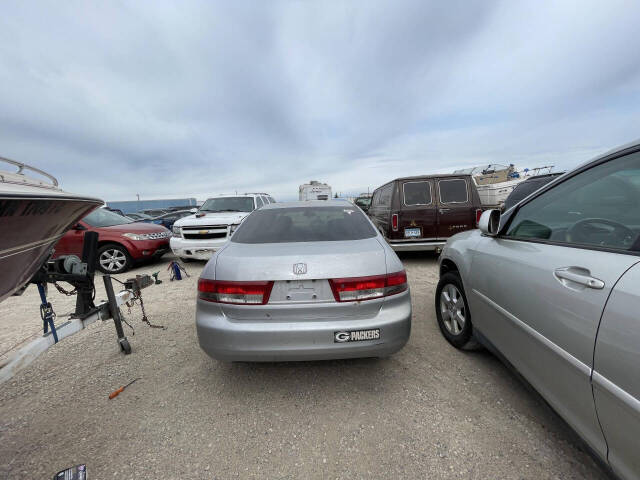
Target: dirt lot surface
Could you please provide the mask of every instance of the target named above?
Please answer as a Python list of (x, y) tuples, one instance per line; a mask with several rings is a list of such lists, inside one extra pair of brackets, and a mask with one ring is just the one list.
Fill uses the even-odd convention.
[[(196, 282), (203, 263), (186, 264), (191, 277), (181, 282), (168, 282), (166, 267), (169, 259), (135, 271), (149, 273), (160, 270), (164, 283), (143, 291), (150, 321), (168, 326), (167, 330), (150, 329), (141, 323), (139, 310), (127, 316), (135, 328), (135, 337), (126, 329), (134, 352), (127, 357), (119, 352), (112, 322), (98, 323), (56, 345), (1, 387), (0, 394), (0, 478), (50, 479), (59, 470), (80, 463), (88, 464), (89, 479), (309, 478), (468, 478), (489, 479), (606, 478), (581, 444), (549, 408), (494, 357), (485, 351), (464, 353), (449, 347), (436, 327), (433, 300), (438, 268), (433, 255), (403, 255), (412, 291), (414, 313), (411, 339), (403, 350), (390, 358), (279, 364), (227, 364), (210, 359), (198, 347), (194, 323)], [(22, 297), (13, 297), (0, 304), (0, 353), (30, 334), (40, 331), (37, 292), (32, 286)], [(59, 314), (71, 311), (74, 301), (51, 290), (51, 300)], [(107, 400), (108, 393), (137, 377), (142, 378), (114, 400)], [(106, 298), (99, 277), (97, 299)]]

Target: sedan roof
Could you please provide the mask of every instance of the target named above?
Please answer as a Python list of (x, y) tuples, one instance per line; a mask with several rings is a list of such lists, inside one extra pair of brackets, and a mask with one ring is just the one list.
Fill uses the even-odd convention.
[(315, 200), (303, 201), (285, 202), (273, 203), (266, 205), (261, 208), (262, 210), (266, 209), (289, 208), (299, 208), (322, 207), (333, 206), (337, 207), (352, 206), (352, 205), (348, 200), (344, 199), (336, 199), (332, 200)]

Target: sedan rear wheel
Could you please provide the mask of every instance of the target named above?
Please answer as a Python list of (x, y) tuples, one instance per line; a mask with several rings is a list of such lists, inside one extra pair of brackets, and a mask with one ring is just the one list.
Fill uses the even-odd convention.
[(110, 244), (101, 247), (98, 251), (98, 267), (103, 273), (110, 274), (119, 274), (125, 272), (131, 267), (132, 261), (126, 249), (120, 245)]
[(470, 349), (478, 346), (477, 342), (473, 339), (473, 328), (468, 304), (460, 276), (457, 272), (447, 272), (441, 277), (436, 290), (435, 307), (438, 324), (443, 335), (454, 347), (461, 349)]

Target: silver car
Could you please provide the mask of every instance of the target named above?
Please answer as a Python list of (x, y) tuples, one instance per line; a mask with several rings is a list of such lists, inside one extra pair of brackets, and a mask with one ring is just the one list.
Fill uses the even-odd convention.
[(265, 361), (308, 360), (387, 356), (401, 349), (408, 341), (411, 324), (411, 300), (405, 272), (399, 259), (363, 212), (346, 201), (309, 201), (305, 202), (271, 204), (251, 213), (236, 230), (228, 243), (211, 258), (199, 279), (196, 321), (199, 342), (204, 351), (214, 358), (227, 361)]
[(634, 143), (606, 154), (555, 180), (529, 196), (502, 215), (496, 210), (483, 212), (479, 230), (462, 233), (452, 238), (442, 252), (435, 304), (439, 326), (445, 338), (457, 348), (467, 348), (478, 342), (497, 352), (517, 369), (620, 478), (640, 479), (640, 455), (637, 441), (640, 436), (640, 143)]

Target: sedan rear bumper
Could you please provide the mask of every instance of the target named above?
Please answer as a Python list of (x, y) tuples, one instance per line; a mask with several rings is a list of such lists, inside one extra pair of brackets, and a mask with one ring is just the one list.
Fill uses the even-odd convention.
[[(219, 308), (208, 308), (207, 302), (198, 299), (196, 318), (197, 332), (200, 346), (212, 358), (225, 361), (247, 361), (264, 362), (339, 359), (369, 357), (384, 357), (399, 351), (408, 341), (411, 328), (411, 305), (410, 294), (408, 290), (401, 294), (387, 298), (375, 317), (367, 319), (336, 319), (325, 321), (305, 321), (295, 322), (230, 320)], [(380, 339), (341, 343), (335, 343), (335, 332), (361, 330), (380, 329)]]
[(388, 241), (389, 245), (391, 246), (394, 251), (430, 251), (439, 250), (443, 248), (446, 243), (446, 240), (438, 241), (419, 242), (413, 241), (410, 242), (406, 241)]

